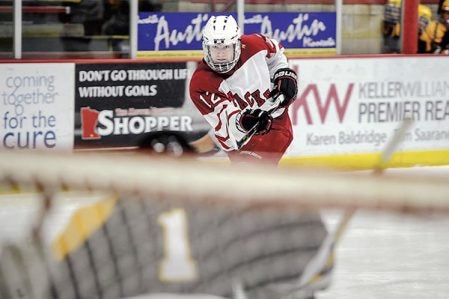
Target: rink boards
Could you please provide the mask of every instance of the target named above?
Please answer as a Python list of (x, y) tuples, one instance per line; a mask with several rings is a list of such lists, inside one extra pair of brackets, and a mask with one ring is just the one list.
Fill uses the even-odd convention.
[[(308, 58), (290, 60), (291, 67), (299, 73), (299, 92), (296, 100), (290, 108), (294, 137), (282, 165), (316, 165), (335, 166), (356, 169), (367, 169), (378, 163), (379, 155), (405, 118), (412, 118), (414, 122), (387, 167), (405, 167), (419, 165), (449, 165), (449, 84), (445, 72), (449, 67), (449, 60), (441, 56), (396, 55), (392, 56), (375, 56)], [(0, 103), (0, 148), (16, 149), (21, 148), (55, 150), (122, 148), (136, 146), (146, 133), (160, 130), (183, 131), (191, 142), (209, 133), (209, 126), (195, 108), (189, 98), (189, 80), (198, 62), (151, 62), (143, 60), (106, 60), (74, 61), (0, 62), (2, 97)]]

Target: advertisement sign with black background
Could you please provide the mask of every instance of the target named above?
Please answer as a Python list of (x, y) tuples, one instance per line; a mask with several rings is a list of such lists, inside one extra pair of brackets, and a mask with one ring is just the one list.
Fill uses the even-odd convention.
[(77, 64), (75, 76), (75, 148), (127, 147), (138, 145), (146, 133), (158, 131), (181, 131), (191, 135), (198, 133), (198, 129), (194, 122), (198, 116), (188, 98), (188, 86), (189, 72), (186, 61), (178, 63), (128, 63), (106, 64)]

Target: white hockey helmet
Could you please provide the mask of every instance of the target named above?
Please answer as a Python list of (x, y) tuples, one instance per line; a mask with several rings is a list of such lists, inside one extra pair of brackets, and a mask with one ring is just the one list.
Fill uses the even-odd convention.
[(219, 73), (225, 73), (231, 70), (237, 63), (239, 59), (241, 51), (241, 44), (240, 39), (241, 35), (240, 30), (234, 18), (230, 15), (228, 16), (212, 16), (206, 24), (203, 30), (203, 46), (204, 58), (209, 67), (213, 70)]

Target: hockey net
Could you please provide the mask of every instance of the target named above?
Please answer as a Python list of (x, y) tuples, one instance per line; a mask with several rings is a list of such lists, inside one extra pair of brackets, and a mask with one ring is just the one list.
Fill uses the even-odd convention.
[[(321, 169), (275, 168), (264, 165), (230, 165), (188, 158), (180, 159), (159, 158), (138, 154), (77, 153), (73, 154), (7, 151), (0, 153), (0, 176), (3, 213), (25, 207), (28, 213), (20, 231), (12, 233), (14, 238), (2, 238), (0, 272), (0, 298), (122, 298), (148, 294), (187, 294), (196, 294), (191, 298), (201, 298), (199, 293), (231, 298), (306, 298), (316, 291), (327, 286), (333, 263), (333, 248), (339, 236), (328, 237), (318, 211), (324, 208), (351, 210), (357, 209), (418, 214), (434, 212), (447, 214), (449, 210), (449, 183), (444, 178), (385, 175), (367, 175), (363, 173), (339, 172)], [(20, 219), (11, 216), (9, 225)], [(329, 249), (323, 253), (324, 242)]]

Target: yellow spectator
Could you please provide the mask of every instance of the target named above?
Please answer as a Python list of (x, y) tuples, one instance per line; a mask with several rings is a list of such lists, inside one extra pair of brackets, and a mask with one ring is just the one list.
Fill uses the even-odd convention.
[(440, 8), (440, 16), (438, 20), (434, 20), (427, 25), (425, 29), (420, 36), (420, 42), (418, 48), (418, 53), (430, 53), (441, 54), (439, 53), (449, 54), (449, 0), (445, 0)]

